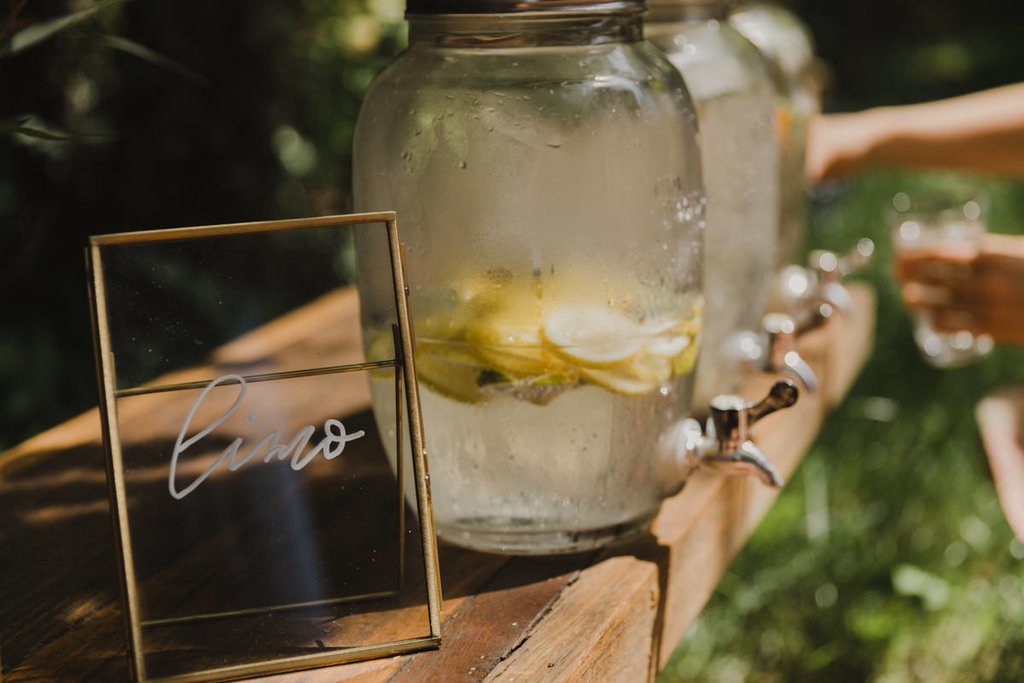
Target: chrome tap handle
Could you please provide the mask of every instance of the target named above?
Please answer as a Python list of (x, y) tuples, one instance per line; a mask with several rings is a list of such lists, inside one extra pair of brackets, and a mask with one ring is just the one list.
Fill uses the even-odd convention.
[(732, 475), (753, 474), (770, 486), (779, 487), (783, 482), (783, 477), (776, 467), (771, 463), (749, 437), (749, 428), (766, 415), (795, 404), (800, 392), (791, 380), (779, 380), (772, 388), (767, 396), (756, 404), (736, 395), (718, 395), (710, 402), (711, 418), (703, 442), (691, 441), (683, 460), (691, 464), (697, 462)]
[(749, 414), (748, 427), (752, 426), (762, 418), (776, 411), (790, 407), (796, 403), (799, 397), (799, 391), (794, 383), (790, 380), (783, 379), (776, 382), (766, 397), (756, 404), (749, 406), (748, 410)]
[(845, 277), (854, 273), (870, 265), (874, 258), (875, 246), (874, 242), (869, 238), (863, 238), (858, 241), (856, 245), (840, 259), (839, 268), (841, 276)]
[(856, 245), (845, 254), (841, 255), (825, 250), (818, 250), (812, 251), (809, 257), (809, 269), (817, 275), (819, 287), (831, 282), (837, 282), (870, 264), (873, 259), (875, 248), (874, 242), (868, 238), (861, 238)]
[(797, 335), (799, 331), (793, 319), (782, 313), (770, 313), (763, 317), (762, 324), (766, 340), (766, 350), (763, 366), (764, 370), (770, 372), (785, 372), (797, 379), (807, 391), (816, 392), (818, 388), (818, 380), (812, 368), (800, 355), (797, 349)]
[(872, 261), (875, 248), (874, 242), (868, 238), (863, 238), (848, 252), (842, 256), (826, 250), (818, 250), (811, 252), (809, 259), (809, 269), (813, 274), (819, 298), (847, 316), (853, 312), (854, 304), (852, 297), (841, 282), (843, 278), (867, 266)]
[(831, 318), (834, 313), (834, 309), (830, 303), (822, 301), (799, 312), (795, 320), (796, 326), (796, 331), (798, 336), (821, 327)]

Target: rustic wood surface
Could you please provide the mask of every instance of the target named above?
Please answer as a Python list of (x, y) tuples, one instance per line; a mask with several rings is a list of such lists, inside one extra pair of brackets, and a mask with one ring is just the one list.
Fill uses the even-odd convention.
[[(427, 681), (646, 680), (659, 669), (701, 610), (727, 566), (779, 493), (756, 482), (698, 472), (680, 493), (666, 501), (649, 534), (600, 552), (552, 558), (509, 558), (442, 546), (441, 561), (444, 594), (442, 647), (436, 651), (272, 677), (272, 681)], [(21, 681), (127, 680), (115, 561), (97, 413), (91, 410), (0, 455), (0, 680), (6, 683)], [(868, 287), (852, 286), (859, 315), (837, 319), (801, 340), (801, 351), (823, 379), (821, 392), (803, 395), (796, 406), (767, 419), (754, 430), (759, 445), (789, 477), (812, 442), (829, 408), (846, 393), (871, 350), (874, 298)], [(242, 363), (264, 355), (301, 356), (315, 337), (318, 358), (332, 355), (358, 324), (351, 292), (338, 291), (219, 350), (217, 363)], [(176, 428), (141, 410), (121, 417), (172, 434)], [(756, 377), (744, 391), (752, 398), (763, 395), (774, 377)], [(176, 382), (208, 375), (209, 367), (176, 375)]]
[(976, 406), (975, 411), (990, 469), (992, 473), (1000, 503), (1008, 522), (1018, 539), (1024, 540), (1024, 384), (1000, 389), (987, 396)]

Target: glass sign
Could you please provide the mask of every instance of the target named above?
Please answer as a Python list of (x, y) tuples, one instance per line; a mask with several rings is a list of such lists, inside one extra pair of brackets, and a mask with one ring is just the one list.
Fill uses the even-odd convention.
[[(393, 212), (94, 236), (89, 247), (94, 328), (112, 505), (116, 520), (129, 658), (135, 680), (225, 680), (391, 655), (438, 645), (440, 592), (402, 256)], [(388, 277), (395, 294), (389, 320), (373, 324), (391, 334), (362, 339), (358, 286), (365, 277)], [(386, 231), (387, 240), (369, 240), (381, 253), (354, 252), (357, 231)]]

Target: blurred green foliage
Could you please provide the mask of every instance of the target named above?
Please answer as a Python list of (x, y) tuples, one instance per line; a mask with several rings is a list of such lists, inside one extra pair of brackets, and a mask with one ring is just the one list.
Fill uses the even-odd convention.
[[(86, 15), (39, 42), (11, 55), (0, 49), (0, 124), (0, 176), (0, 291), (4, 292), (0, 337), (0, 446), (7, 447), (96, 403), (96, 389), (86, 295), (83, 249), (87, 235), (129, 230), (306, 216), (342, 212), (349, 208), (351, 138), (362, 92), (373, 77), (405, 43), (401, 0), (311, 0), (283, 3), (177, 0), (96, 3), (85, 0), (12, 0), (0, 33), (0, 42), (78, 12)], [(297, 269), (297, 286), (328, 288), (332, 283), (323, 272)], [(51, 134), (52, 139), (10, 131), (19, 125)]]

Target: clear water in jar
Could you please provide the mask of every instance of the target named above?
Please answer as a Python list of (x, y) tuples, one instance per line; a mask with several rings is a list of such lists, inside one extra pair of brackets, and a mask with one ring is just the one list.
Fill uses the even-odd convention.
[[(699, 344), (701, 307), (697, 298), (654, 310), (637, 309), (628, 295), (618, 301), (569, 287), (553, 292), (538, 291), (533, 277), (502, 279), (498, 285), (487, 275), (460, 280), (418, 319), (416, 359), (431, 476), (444, 490), (434, 498), (435, 522), (442, 537), (470, 547), (521, 553), (561, 552), (598, 546), (623, 533), (641, 528), (652, 516), (672, 479), (656, 469), (674, 456), (670, 427), (687, 416), (690, 382)], [(380, 425), (394, 424), (393, 386), (389, 374), (379, 372), (372, 386), (375, 413)], [(368, 346), (371, 357), (385, 357), (390, 351), (390, 331), (374, 331)]]
[(803, 248), (809, 209), (805, 165), (808, 121), (816, 108), (816, 102), (809, 94), (799, 95), (789, 99), (789, 104), (777, 108), (778, 129), (780, 133), (779, 148), (779, 196), (780, 200), (779, 215), (779, 243), (776, 261), (778, 269), (798, 262)]

